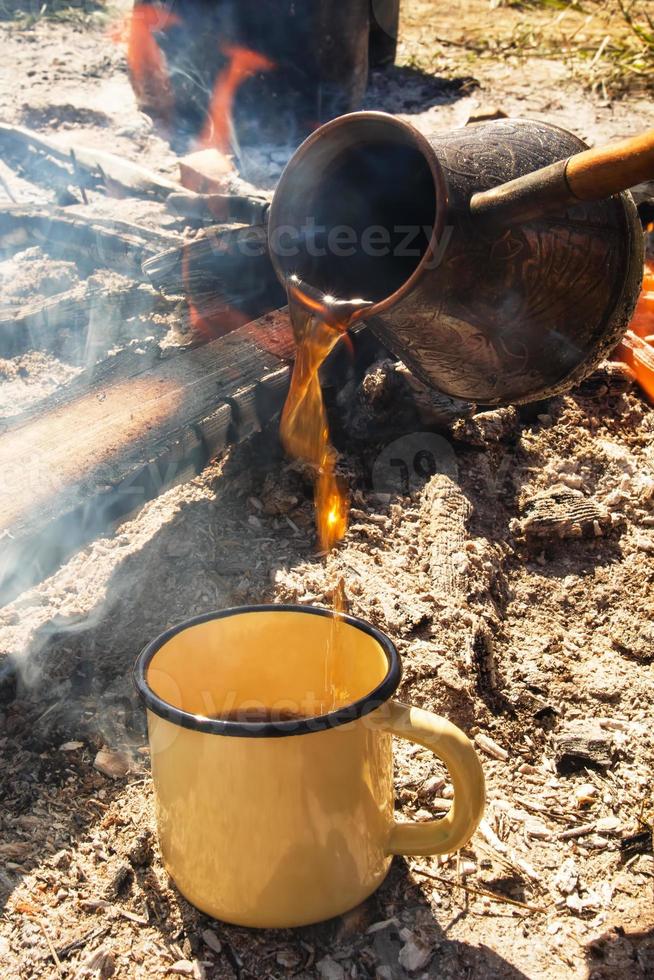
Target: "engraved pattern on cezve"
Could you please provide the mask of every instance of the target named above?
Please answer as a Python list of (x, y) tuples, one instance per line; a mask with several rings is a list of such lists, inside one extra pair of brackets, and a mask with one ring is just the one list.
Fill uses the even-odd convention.
[(636, 263), (642, 238), (634, 207), (625, 196), (575, 206), (519, 227), (490, 229), (473, 221), (466, 206), (472, 194), (546, 166), (585, 148), (575, 136), (541, 122), (500, 121), (437, 136), (432, 142), (446, 178), (450, 207), (448, 222), (454, 231), (440, 266), (426, 273), (412, 294), (387, 314), (384, 332), (403, 358), (419, 375), (450, 395), (496, 404), (542, 397), (565, 388), (582, 377), (616, 344), (625, 327), (638, 294)]

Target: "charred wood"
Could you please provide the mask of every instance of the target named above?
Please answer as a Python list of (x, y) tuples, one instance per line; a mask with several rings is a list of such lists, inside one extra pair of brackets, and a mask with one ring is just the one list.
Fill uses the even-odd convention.
[(271, 203), (265, 197), (219, 194), (198, 194), (186, 192), (170, 194), (166, 202), (168, 209), (178, 215), (212, 224), (221, 223), (229, 223), (251, 225), (262, 225)]
[(143, 273), (155, 288), (169, 295), (185, 295), (207, 319), (220, 314), (228, 307), (254, 318), (285, 303), (285, 293), (276, 276), (268, 252), (266, 230), (262, 227), (253, 227), (216, 230), (147, 259), (143, 265)]
[(540, 543), (589, 536), (601, 536), (612, 524), (612, 517), (606, 508), (590, 497), (586, 497), (581, 491), (563, 486), (556, 486), (546, 490), (537, 492), (523, 500), (521, 504), (522, 517), (513, 523), (512, 531), (526, 539), (537, 539)]
[[(119, 339), (124, 342), (125, 323), (129, 318), (153, 312), (166, 301), (147, 284), (134, 282), (123, 278), (109, 274), (102, 277), (92, 277), (64, 292), (11, 309), (0, 309), (0, 357), (14, 357), (34, 348), (62, 356), (66, 359), (78, 360), (80, 355), (91, 356), (81, 335), (92, 317), (102, 318), (104, 325), (102, 335), (96, 338), (97, 344), (109, 351)], [(124, 332), (120, 338), (115, 335), (118, 330)]]
[(569, 724), (567, 728), (555, 737), (555, 760), (558, 771), (565, 774), (581, 770), (587, 767), (604, 769), (611, 765), (615, 752), (615, 742), (612, 734), (603, 730), (596, 723), (584, 721)]

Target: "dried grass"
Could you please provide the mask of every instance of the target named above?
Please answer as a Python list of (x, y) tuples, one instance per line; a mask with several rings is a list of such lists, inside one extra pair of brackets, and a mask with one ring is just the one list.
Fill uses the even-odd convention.
[(487, 38), (480, 51), (475, 41), (475, 49), (481, 54), (488, 53), (494, 56), (551, 57), (563, 60), (569, 65), (572, 74), (591, 90), (609, 99), (631, 94), (654, 92), (654, 19), (650, 0), (533, 0), (490, 0), (491, 9), (508, 7), (525, 14), (508, 32)]
[(99, 11), (104, 11), (105, 4), (103, 0), (0, 0), (0, 22), (12, 22), (20, 29), (28, 28), (43, 19), (84, 22), (91, 16)]

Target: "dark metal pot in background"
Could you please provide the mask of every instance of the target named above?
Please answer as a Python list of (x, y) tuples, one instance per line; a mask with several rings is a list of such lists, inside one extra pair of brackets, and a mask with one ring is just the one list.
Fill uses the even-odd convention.
[(396, 58), (399, 30), (400, 0), (370, 0), (370, 37), (369, 60), (371, 68), (394, 64)]
[(558, 210), (524, 224), (505, 227), (473, 217), (468, 206), (472, 195), (564, 159), (584, 148), (581, 140), (558, 127), (529, 120), (500, 120), (426, 138), (402, 120), (380, 113), (357, 113), (328, 123), (301, 146), (283, 173), (270, 210), (269, 241), (273, 263), (282, 282), (293, 273), (314, 287), (341, 298), (359, 297), (375, 302), (365, 319), (388, 346), (421, 378), (447, 394), (489, 405), (536, 400), (566, 390), (586, 376), (620, 339), (633, 313), (643, 276), (643, 233), (629, 193)]
[[(299, 141), (324, 121), (359, 108), (367, 86), (370, 43), (377, 64), (387, 63), (394, 58), (399, 0), (220, 0), (174, 0), (154, 5), (170, 11), (177, 22), (154, 35), (165, 57), (174, 99), (174, 122), (192, 132), (201, 128), (216, 79), (229, 63), (229, 50), (236, 45), (258, 53), (274, 64), (272, 68), (244, 80), (234, 103), (234, 127), (240, 143)], [(156, 103), (143, 106), (156, 115)]]

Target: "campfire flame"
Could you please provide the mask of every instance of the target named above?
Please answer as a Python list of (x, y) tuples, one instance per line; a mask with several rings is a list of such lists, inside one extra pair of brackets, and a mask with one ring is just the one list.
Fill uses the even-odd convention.
[(149, 4), (136, 4), (130, 16), (111, 33), (114, 41), (127, 43), (127, 60), (131, 81), (139, 102), (145, 105), (154, 105), (163, 118), (169, 118), (174, 107), (174, 98), (165, 58), (157, 42), (155, 35), (181, 23), (181, 19), (169, 10)]
[(230, 61), (217, 77), (204, 128), (200, 137), (201, 146), (214, 147), (224, 153), (229, 152), (233, 143), (233, 129), (232, 120), (234, 100), (241, 85), (255, 73), (271, 71), (275, 66), (267, 57), (249, 49), (236, 46), (225, 46), (222, 51)]
[[(130, 76), (138, 101), (145, 106), (152, 106), (163, 119), (169, 119), (174, 109), (174, 95), (165, 57), (157, 41), (156, 35), (184, 22), (178, 15), (155, 4), (136, 4), (131, 14), (110, 32), (113, 41), (127, 44), (127, 59)], [(198, 144), (203, 147), (213, 147), (227, 154), (234, 143), (232, 116), (234, 103), (238, 90), (246, 80), (255, 74), (272, 70), (276, 66), (268, 57), (247, 48), (234, 45), (223, 45), (222, 52), (228, 59), (228, 65), (218, 74), (210, 101), (204, 126)]]
[(654, 263), (646, 261), (641, 294), (629, 329), (616, 351), (617, 356), (631, 367), (639, 384), (650, 400), (654, 403)]

